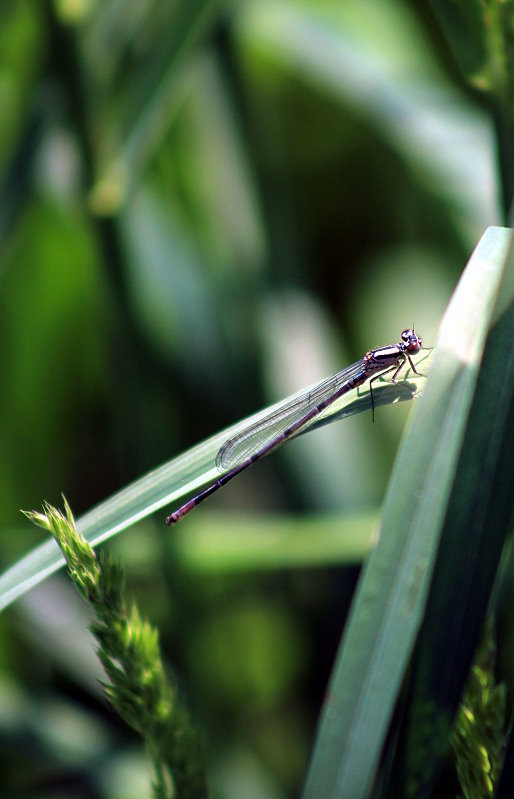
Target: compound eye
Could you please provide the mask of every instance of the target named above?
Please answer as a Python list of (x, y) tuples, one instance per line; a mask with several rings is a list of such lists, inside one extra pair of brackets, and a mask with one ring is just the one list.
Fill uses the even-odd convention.
[(404, 330), (401, 335), (403, 342), (408, 353), (415, 354), (419, 352), (421, 348), (422, 344), (422, 339), (415, 333), (414, 329), (409, 329)]

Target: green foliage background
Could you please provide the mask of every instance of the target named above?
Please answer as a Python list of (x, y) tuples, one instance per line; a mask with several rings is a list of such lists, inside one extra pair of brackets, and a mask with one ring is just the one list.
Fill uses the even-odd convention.
[[(370, 347), (394, 341), (413, 320), (428, 346), (463, 264), (486, 225), (499, 224), (493, 129), (479, 93), (467, 89), (430, 7), (399, 2), (285, 2), (117, 2), (24, 0), (4, 3), (0, 31), (0, 329), (2, 352), (0, 467), (1, 560), (5, 568), (39, 541), (19, 516), (18, 508), (39, 507), (42, 497), (57, 505), (62, 490), (78, 515), (153, 467), (233, 421), (358, 359)], [(341, 608), (349, 602), (359, 558), (373, 529), (409, 404), (379, 409), (374, 427), (364, 414), (297, 441), (233, 483), (191, 517), (177, 534), (166, 531), (162, 512), (114, 542), (126, 564), (129, 583), (146, 615), (160, 627), (163, 652), (175, 666), (197, 722), (203, 727), (215, 796), (297, 796), (337, 641)], [(103, 705), (80, 603), (60, 576), (38, 588), (3, 615), (0, 624), (0, 769), (7, 796), (143, 796), (149, 787), (136, 742)], [(263, 568), (254, 543), (276, 533), (275, 513), (290, 527), (286, 546), (295, 552), (297, 527), (308, 519), (311, 563), (328, 514), (359, 523), (359, 542), (334, 538), (320, 566), (287, 568), (280, 552)], [(207, 537), (223, 542), (212, 560), (204, 556)], [(485, 76), (473, 65), (474, 84), (480, 88)], [(247, 540), (250, 556), (233, 557)]]

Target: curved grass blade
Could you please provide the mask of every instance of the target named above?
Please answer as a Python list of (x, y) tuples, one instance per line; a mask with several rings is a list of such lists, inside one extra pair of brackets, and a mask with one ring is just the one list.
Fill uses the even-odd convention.
[(464, 272), (444, 317), (424, 397), (415, 409), (401, 446), (386, 498), (381, 529), (362, 576), (331, 679), (321, 718), (316, 742), (303, 792), (303, 798), (367, 797), (374, 781), (394, 709), (422, 619), (438, 546), (475, 390), (487, 335), (512, 245), (512, 230), (490, 227), (481, 239)]
[[(222, 444), (248, 424), (259, 420), (306, 390), (302, 391), (253, 415), (218, 433), (141, 478), (77, 519), (77, 528), (91, 545), (96, 545), (166, 505), (178, 505), (182, 499), (218, 479), (220, 474), (215, 465), (216, 456)], [(26, 556), (0, 576), (0, 610), (62, 566), (64, 562), (54, 541), (47, 541)], [(327, 423), (371, 408), (369, 387), (361, 387), (360, 391), (346, 395), (327, 409), (314, 423), (306, 426), (305, 432)], [(396, 384), (385, 381), (377, 381), (373, 389), (374, 405), (378, 406), (411, 399), (418, 394), (425, 380), (409, 372), (407, 379)], [(422, 356), (424, 373), (428, 368), (430, 354)]]

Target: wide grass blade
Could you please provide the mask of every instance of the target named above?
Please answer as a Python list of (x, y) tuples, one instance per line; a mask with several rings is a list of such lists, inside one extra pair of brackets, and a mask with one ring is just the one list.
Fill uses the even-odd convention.
[[(401, 754), (394, 776), (394, 797), (428, 796), (447, 749), (451, 726), (476, 649), (479, 645), (495, 579), (512, 516), (514, 489), (512, 434), (514, 422), (514, 353), (510, 344), (514, 336), (514, 306), (511, 306), (494, 327), (489, 335), (444, 522), (427, 608), (410, 673), (409, 688), (403, 710), (402, 727), (398, 745)], [(437, 731), (437, 735), (426, 736), (429, 729)], [(492, 775), (499, 766), (497, 762), (491, 769)]]
[(465, 270), (444, 317), (424, 397), (414, 411), (402, 443), (386, 498), (382, 523), (376, 543), (362, 576), (324, 705), (316, 743), (303, 793), (304, 798), (367, 797), (374, 781), (394, 709), (422, 620), (442, 530), (452, 495), (456, 470), (469, 418), (487, 336), (512, 244), (512, 230), (490, 227), (480, 241)]

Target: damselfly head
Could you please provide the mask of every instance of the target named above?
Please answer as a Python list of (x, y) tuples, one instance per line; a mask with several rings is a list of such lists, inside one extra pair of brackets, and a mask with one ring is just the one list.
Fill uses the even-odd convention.
[(403, 330), (401, 334), (402, 340), (406, 351), (410, 354), (415, 354), (420, 351), (422, 344), (422, 339), (415, 332), (414, 327)]

